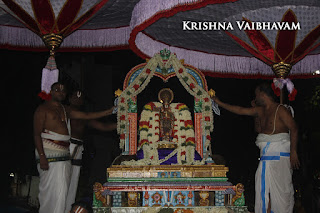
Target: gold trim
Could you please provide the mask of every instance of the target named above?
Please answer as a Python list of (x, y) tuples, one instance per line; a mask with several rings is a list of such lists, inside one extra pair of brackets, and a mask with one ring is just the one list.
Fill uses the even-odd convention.
[(173, 149), (171, 148), (176, 149), (177, 148), (177, 144), (169, 143), (171, 144), (158, 144), (158, 149), (164, 149), (162, 148)]
[(226, 174), (229, 170), (228, 168), (223, 165), (212, 165), (168, 165), (146, 166), (130, 166), (114, 165), (106, 170), (110, 178), (154, 178), (158, 177), (158, 172), (181, 172), (181, 177), (187, 177), (191, 178), (198, 177), (227, 177)]

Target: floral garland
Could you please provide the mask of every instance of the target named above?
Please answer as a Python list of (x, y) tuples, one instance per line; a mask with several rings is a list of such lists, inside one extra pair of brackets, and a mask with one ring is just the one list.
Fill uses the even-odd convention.
[(202, 128), (202, 132), (206, 135), (205, 147), (207, 151), (206, 155), (203, 159), (204, 162), (207, 158), (209, 153), (209, 148), (211, 145), (211, 139), (210, 134), (213, 130), (213, 117), (211, 99), (207, 91), (197, 84), (195, 80), (192, 78), (190, 76), (187, 72), (185, 68), (181, 63), (176, 57), (175, 55), (170, 55), (176, 59), (177, 60), (173, 60), (173, 64), (172, 65), (175, 71), (178, 78), (186, 90), (192, 95), (202, 102), (201, 108), (202, 116), (202, 120), (201, 124)]
[[(177, 162), (179, 165), (186, 164), (190, 165), (194, 163), (195, 143), (193, 123), (191, 118), (191, 114), (188, 108), (185, 104), (178, 103), (174, 103), (170, 105), (171, 112), (175, 115), (174, 125), (173, 136), (172, 142), (164, 141), (160, 141), (159, 130), (160, 123), (159, 116), (159, 112), (153, 109), (158, 108), (158, 109), (163, 105), (158, 102), (152, 102), (145, 105), (143, 110), (141, 114), (141, 118), (139, 123), (139, 127), (140, 137), (138, 150), (142, 149), (144, 154), (144, 159), (137, 161), (139, 162), (133, 160), (128, 162), (124, 162), (124, 165), (142, 165), (142, 163), (146, 163), (148, 165), (159, 165), (169, 159), (177, 153)], [(177, 144), (177, 149), (176, 149), (163, 159), (159, 160), (158, 151), (158, 145), (166, 144), (171, 143)], [(195, 163), (200, 165), (200, 162)]]
[(128, 127), (129, 126), (128, 119), (128, 102), (131, 98), (136, 96), (142, 91), (143, 91), (150, 81), (153, 76), (155, 71), (156, 71), (156, 68), (161, 60), (161, 56), (158, 54), (153, 57), (153, 58), (149, 60), (148, 64), (144, 67), (141, 73), (137, 77), (121, 94), (119, 98), (118, 108), (117, 119), (117, 131), (120, 136), (120, 148), (123, 149), (124, 147), (126, 135), (129, 134)]
[[(211, 140), (210, 134), (213, 130), (213, 117), (211, 101), (210, 97), (207, 91), (197, 84), (197, 83), (187, 72), (185, 68), (177, 58), (175, 54), (171, 54), (168, 60), (163, 60), (159, 53), (149, 60), (147, 64), (142, 71), (136, 78), (121, 94), (119, 98), (118, 110), (117, 117), (117, 130), (120, 135), (120, 148), (124, 149), (125, 139), (128, 133), (128, 101), (131, 97), (135, 97), (142, 91), (143, 91), (150, 81), (154, 74), (158, 65), (162, 69), (167, 69), (172, 66), (179, 80), (187, 91), (193, 96), (203, 103), (201, 107), (201, 111), (203, 116), (201, 122), (203, 133), (206, 137), (205, 146), (207, 151), (211, 144), (210, 142)], [(202, 160), (206, 160), (208, 156), (208, 151), (207, 156)]]

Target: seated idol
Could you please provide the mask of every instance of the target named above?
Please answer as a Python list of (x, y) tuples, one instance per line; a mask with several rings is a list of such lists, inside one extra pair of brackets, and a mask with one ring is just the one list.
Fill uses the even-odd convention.
[(158, 98), (160, 102), (151, 102), (145, 105), (141, 114), (141, 118), (139, 124), (139, 128), (140, 136), (137, 155), (138, 161), (142, 161), (148, 165), (169, 165), (173, 164), (182, 165), (200, 164), (201, 158), (199, 154), (195, 150), (195, 141), (193, 123), (189, 109), (185, 104), (179, 103), (171, 103), (174, 97), (172, 90), (165, 88), (158, 93)]

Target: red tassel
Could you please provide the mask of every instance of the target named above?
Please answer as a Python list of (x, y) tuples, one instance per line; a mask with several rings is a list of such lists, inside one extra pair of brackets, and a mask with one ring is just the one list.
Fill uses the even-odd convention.
[(38, 96), (43, 100), (47, 100), (45, 101), (51, 100), (51, 94), (50, 93), (48, 94), (45, 92), (43, 91), (38, 94)]
[(275, 88), (275, 84), (273, 82), (272, 85), (271, 85), (274, 92), (276, 96), (280, 96), (281, 90), (280, 92), (280, 88), (276, 87)]
[(289, 99), (289, 101), (294, 101), (297, 94), (297, 90), (294, 88), (292, 92), (288, 95)]

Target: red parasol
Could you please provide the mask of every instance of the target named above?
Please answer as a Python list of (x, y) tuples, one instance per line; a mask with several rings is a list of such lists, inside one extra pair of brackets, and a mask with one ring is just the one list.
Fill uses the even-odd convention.
[[(274, 79), (273, 88), (276, 94), (281, 96), (280, 99), (283, 102), (280, 90), (286, 85), (289, 92), (289, 100), (294, 100), (295, 96), (297, 92), (290, 80), (285, 78), (289, 75), (292, 66), (304, 58), (309, 53), (315, 49), (320, 45), (317, 41), (320, 37), (320, 25), (317, 26), (306, 35), (298, 45), (296, 45), (296, 39), (297, 33), (300, 27), (299, 23), (295, 14), (290, 8), (285, 13), (280, 23), (283, 24), (288, 24), (288, 26), (295, 26), (294, 29), (284, 30), (278, 30), (275, 45), (272, 45), (265, 34), (260, 30), (244, 30), (254, 47), (253, 47), (238, 37), (229, 32), (226, 32), (228, 35), (254, 56), (270, 66), (278, 79)], [(250, 20), (243, 18), (245, 25), (252, 26), (253, 23)]]
[(57, 1), (38, 1), (40, 0), (23, 1), (3, 0), (4, 5), (2, 8), (12, 15), (17, 19), (25, 26), (40, 37), (50, 51), (50, 56), (46, 66), (43, 70), (41, 87), (42, 91), (39, 95), (41, 98), (46, 100), (50, 98), (50, 88), (53, 83), (57, 81), (59, 72), (56, 66), (54, 55), (56, 50), (58, 49), (64, 39), (73, 32), (90, 19), (108, 0), (84, 1), (75, 0)]

